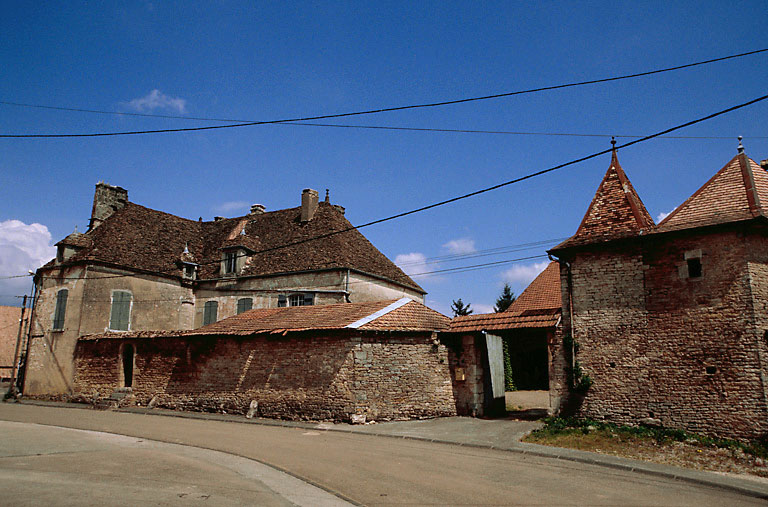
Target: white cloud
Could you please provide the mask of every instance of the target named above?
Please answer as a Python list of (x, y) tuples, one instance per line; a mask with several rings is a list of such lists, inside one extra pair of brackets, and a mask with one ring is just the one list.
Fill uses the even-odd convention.
[(450, 254), (455, 254), (460, 255), (474, 253), (477, 251), (475, 245), (475, 240), (468, 238), (459, 238), (450, 241), (444, 244), (443, 248), (447, 249)]
[(217, 213), (230, 213), (234, 211), (239, 211), (241, 210), (246, 211), (250, 209), (250, 203), (243, 201), (229, 201), (221, 204), (213, 208)]
[(153, 111), (158, 109), (175, 111), (182, 114), (186, 112), (186, 100), (181, 98), (168, 96), (157, 89), (154, 89), (143, 97), (133, 99), (126, 104), (130, 108), (140, 112), (146, 112)]
[(430, 266), (426, 265), (426, 257), (423, 253), (415, 252), (397, 255), (395, 259), (395, 264), (403, 270), (408, 275), (415, 278), (421, 278), (417, 274), (432, 271), (435, 269), (434, 265)]
[(668, 212), (662, 212), (657, 216), (656, 221), (657, 225), (659, 223), (672, 213), (676, 208), (676, 207)]
[(549, 265), (548, 261), (529, 264), (518, 264), (501, 273), (502, 280), (512, 285), (522, 286), (524, 287), (530, 284), (531, 281)]
[(50, 260), (55, 256), (55, 247), (51, 245), (51, 235), (46, 226), (36, 223), (28, 225), (18, 220), (8, 220), (0, 223), (0, 295), (3, 295), (2, 304), (17, 305), (19, 301), (8, 297), (28, 293), (31, 286), (31, 277), (25, 277), (5, 279), (2, 277), (7, 277), (27, 274), (29, 270), (35, 270)]

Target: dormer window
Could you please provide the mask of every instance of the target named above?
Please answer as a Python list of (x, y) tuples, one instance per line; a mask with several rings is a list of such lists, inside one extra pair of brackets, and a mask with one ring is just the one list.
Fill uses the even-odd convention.
[(183, 263), (183, 276), (185, 279), (194, 280), (196, 277), (196, 265), (192, 263)]
[(237, 270), (237, 251), (228, 251), (224, 253), (224, 274), (235, 274)]

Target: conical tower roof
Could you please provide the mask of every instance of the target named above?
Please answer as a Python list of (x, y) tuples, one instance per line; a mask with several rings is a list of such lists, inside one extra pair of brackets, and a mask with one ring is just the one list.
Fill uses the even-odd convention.
[(654, 226), (654, 222), (624, 172), (618, 161), (616, 150), (613, 150), (611, 163), (576, 233), (570, 238), (553, 249), (554, 250), (580, 245), (589, 244), (638, 235), (651, 230)]
[(688, 199), (657, 225), (657, 232), (663, 232), (751, 219), (760, 216), (768, 216), (765, 209), (768, 204), (768, 174), (753, 160), (746, 156), (741, 145), (738, 154), (732, 159)]

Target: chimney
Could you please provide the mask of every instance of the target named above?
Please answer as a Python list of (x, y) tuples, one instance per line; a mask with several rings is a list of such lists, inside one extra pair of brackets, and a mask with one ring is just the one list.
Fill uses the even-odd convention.
[(103, 182), (99, 182), (95, 187), (95, 191), (91, 218), (89, 224), (89, 231), (95, 228), (99, 225), (116, 211), (123, 208), (128, 201), (128, 191), (118, 186), (113, 186)]
[(304, 189), (302, 193), (301, 204), (301, 222), (304, 223), (312, 220), (318, 208), (318, 191), (311, 189)]
[(261, 204), (252, 204), (250, 208), (250, 214), (252, 215), (256, 215), (263, 214), (265, 211), (265, 206)]
[(760, 161), (760, 165), (764, 170), (768, 171), (768, 159), (767, 159)]

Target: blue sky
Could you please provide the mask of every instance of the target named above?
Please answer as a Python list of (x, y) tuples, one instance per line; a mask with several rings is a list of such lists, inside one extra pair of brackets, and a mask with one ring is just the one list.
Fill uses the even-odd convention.
[[(644, 71), (768, 47), (765, 1), (723, 2), (188, 2), (6, 3), (0, 22), (0, 101), (115, 111), (253, 120), (319, 115), (470, 97)], [(188, 218), (241, 215), (251, 203), (262, 203), (270, 210), (298, 206), (302, 188), (330, 189), (332, 202), (345, 206), (351, 223), (359, 224), (491, 185), (610, 147), (609, 138), (393, 131), (282, 125), (266, 125), (212, 131), (85, 139), (0, 139), (0, 277), (24, 272), (51, 253), (50, 245), (77, 228), (86, 229), (95, 183), (101, 180), (127, 188), (131, 201)], [(339, 119), (342, 124), (589, 134), (645, 135), (766, 94), (768, 52), (735, 60), (638, 79), (449, 106)], [(610, 161), (607, 156), (420, 214), (364, 229), (364, 234), (390, 258), (414, 261), (566, 237), (574, 233)], [(768, 158), (767, 101), (676, 133), (683, 136), (714, 136), (728, 139), (657, 139), (619, 151), (621, 163), (654, 219), (683, 201), (735, 154), (739, 134), (753, 160)], [(0, 133), (75, 133), (188, 127), (215, 124), (209, 121), (112, 116), (0, 105)], [(468, 272), (416, 278), (428, 292), (427, 304), (447, 314), (452, 299), (460, 298), (487, 312), (507, 279), (518, 294), (535, 273), (537, 259)], [(413, 273), (543, 254), (545, 247), (529, 250), (405, 267)], [(29, 280), (0, 280), (0, 296), (26, 292)], [(0, 304), (14, 304), (13, 298), (1, 297)]]

